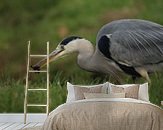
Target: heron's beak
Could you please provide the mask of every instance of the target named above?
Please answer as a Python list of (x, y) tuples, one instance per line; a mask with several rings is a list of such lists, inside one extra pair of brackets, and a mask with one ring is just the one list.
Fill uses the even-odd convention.
[[(57, 59), (62, 57), (62, 55), (63, 57), (65, 53), (64, 49), (60, 48), (57, 48), (57, 49), (53, 51), (53, 52), (49, 54), (49, 63), (55, 60), (57, 60)], [(36, 64), (32, 66), (31, 67), (35, 70), (39, 70), (47, 64), (47, 57), (43, 59)]]

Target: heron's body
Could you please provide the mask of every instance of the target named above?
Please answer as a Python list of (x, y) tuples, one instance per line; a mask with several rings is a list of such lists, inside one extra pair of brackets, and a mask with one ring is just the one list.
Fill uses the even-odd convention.
[[(120, 20), (114, 21), (103, 26), (99, 31), (97, 35), (96, 44), (96, 49), (94, 49), (92, 43), (87, 40), (83, 38), (79, 37), (69, 37), (65, 39), (60, 43), (56, 51), (51, 54), (52, 56), (57, 54), (57, 57), (72, 52), (78, 52), (78, 63), (80, 67), (86, 70), (94, 72), (98, 72), (112, 75), (119, 80), (119, 73), (123, 72), (132, 76), (137, 77), (141, 76), (149, 80), (148, 74), (159, 70), (163, 70), (163, 26), (155, 23), (143, 20), (131, 19), (126, 20)], [(40, 62), (35, 66), (40, 66), (44, 60)], [(63, 54), (62, 50), (66, 50)], [(62, 52), (58, 56), (58, 52)], [(59, 50), (58, 48), (63, 48)]]
[[(145, 70), (149, 73), (157, 71), (163, 69), (163, 26), (160, 25), (155, 23), (143, 20), (132, 19), (128, 19), (126, 20), (122, 20), (114, 21), (103, 26), (98, 33), (96, 43), (96, 48), (101, 48), (100, 52), (102, 52), (105, 56), (106, 57), (111, 60), (122, 69), (121, 70), (128, 74), (135, 76), (139, 76), (139, 71), (138, 73), (136, 72), (140, 70), (139, 69), (143, 70), (144, 69)], [(104, 44), (103, 40), (99, 42), (101, 38), (102, 37), (106, 35), (110, 35), (110, 41), (105, 44)], [(109, 49), (103, 49), (103, 47), (106, 47), (107, 45)], [(103, 45), (99, 44), (102, 43)]]

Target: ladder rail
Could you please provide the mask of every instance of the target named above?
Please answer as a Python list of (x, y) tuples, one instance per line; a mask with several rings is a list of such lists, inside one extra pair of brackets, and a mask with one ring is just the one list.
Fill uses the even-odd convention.
[(46, 112), (48, 116), (49, 113), (49, 42), (47, 42), (47, 105)]
[(29, 73), (29, 69), (30, 59), (29, 60), (30, 52), (30, 41), (28, 41), (28, 53), (27, 62), (27, 66), (26, 79), (25, 93), (24, 106), (24, 123), (26, 123), (27, 111), (27, 94), (29, 82), (28, 84)]

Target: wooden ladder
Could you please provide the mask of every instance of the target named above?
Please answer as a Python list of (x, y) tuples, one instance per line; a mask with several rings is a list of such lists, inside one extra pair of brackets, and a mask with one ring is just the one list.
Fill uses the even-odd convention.
[[(49, 112), (49, 42), (47, 42), (47, 55), (31, 55), (30, 52), (30, 40), (28, 43), (28, 52), (27, 67), (26, 80), (25, 91), (24, 106), (24, 124), (26, 124), (27, 120), (27, 107), (46, 107), (46, 113), (48, 116)], [(39, 72), (47, 73), (47, 83), (46, 87), (47, 85), (46, 89), (40, 88), (34, 89), (30, 89), (29, 86), (29, 73), (36, 73), (34, 72), (38, 72), (41, 73)], [(47, 99), (46, 104), (28, 104), (28, 91), (46, 91), (46, 93)], [(45, 57), (43, 58), (47, 57), (47, 61), (46, 70), (30, 70), (30, 62), (31, 58), (36, 58), (38, 57)]]

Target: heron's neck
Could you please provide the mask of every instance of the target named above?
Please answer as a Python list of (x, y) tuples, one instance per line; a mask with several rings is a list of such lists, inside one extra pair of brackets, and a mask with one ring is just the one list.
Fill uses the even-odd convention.
[(78, 53), (78, 65), (83, 69), (90, 71), (92, 71), (92, 67), (91, 60), (93, 56), (94, 52), (94, 48), (91, 42), (87, 40), (83, 39), (81, 40), (79, 40), (77, 44), (78, 44), (78, 48), (77, 46), (78, 50), (77, 49)]

